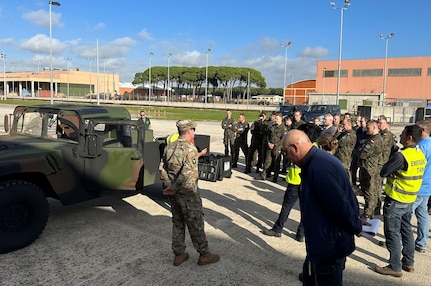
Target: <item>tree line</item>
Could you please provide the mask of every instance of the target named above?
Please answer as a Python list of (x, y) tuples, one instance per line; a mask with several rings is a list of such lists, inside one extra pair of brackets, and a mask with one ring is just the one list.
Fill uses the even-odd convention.
[[(259, 71), (251, 68), (220, 66), (208, 66), (208, 85), (207, 90), (208, 94), (222, 97), (224, 101), (230, 102), (233, 98), (242, 99), (247, 99), (248, 89), (250, 89), (249, 97), (261, 94), (266, 94), (283, 95), (283, 88), (266, 88), (266, 84), (265, 79)], [(174, 94), (178, 96), (183, 94), (195, 96), (205, 94), (207, 72), (206, 67), (196, 67), (173, 66), (169, 68), (169, 79), (171, 88), (175, 90)], [(165, 66), (155, 66), (151, 68), (151, 84), (155, 84), (163, 86), (167, 91), (168, 83), (168, 68)], [(150, 77), (150, 68), (142, 72), (136, 73), (132, 84), (142, 84), (149, 83)]]

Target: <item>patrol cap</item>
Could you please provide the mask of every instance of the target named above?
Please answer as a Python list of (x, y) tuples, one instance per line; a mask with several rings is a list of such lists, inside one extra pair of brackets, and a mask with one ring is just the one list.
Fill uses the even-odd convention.
[(181, 120), (177, 121), (176, 125), (178, 129), (178, 131), (182, 132), (185, 131), (190, 130), (188, 129), (196, 128), (197, 125), (196, 122), (195, 122), (191, 120)]

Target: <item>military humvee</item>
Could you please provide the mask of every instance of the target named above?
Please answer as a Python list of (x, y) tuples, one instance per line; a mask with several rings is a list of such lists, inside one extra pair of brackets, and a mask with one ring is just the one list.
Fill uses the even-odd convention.
[(144, 126), (131, 120), (130, 113), (123, 107), (58, 104), (54, 105), (17, 106), (10, 118), (5, 115), (5, 131), (9, 134), (0, 136), (0, 253), (5, 253), (28, 246), (41, 234), (47, 222), (49, 214), (48, 198), (58, 199), (64, 206), (99, 197), (106, 190), (141, 190), (146, 186), (157, 183), (159, 179), (159, 166), (160, 160), (159, 143), (154, 141), (152, 130), (144, 130)]

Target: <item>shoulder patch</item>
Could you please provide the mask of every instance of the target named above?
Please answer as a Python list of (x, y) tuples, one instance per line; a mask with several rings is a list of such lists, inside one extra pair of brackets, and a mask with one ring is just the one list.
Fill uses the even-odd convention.
[(188, 158), (192, 158), (196, 156), (196, 153), (193, 151), (192, 151), (188, 153), (187, 156)]

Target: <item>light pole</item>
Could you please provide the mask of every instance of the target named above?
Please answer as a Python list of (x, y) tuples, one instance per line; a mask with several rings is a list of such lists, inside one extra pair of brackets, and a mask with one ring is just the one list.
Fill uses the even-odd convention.
[(388, 49), (388, 45), (389, 39), (390, 39), (396, 34), (392, 32), (384, 37), (383, 34), (379, 34), (380, 39), (386, 40), (385, 41), (385, 51), (384, 70), (384, 75), (383, 86), (382, 101), (382, 105), (383, 107), (385, 103), (386, 93), (386, 88), (387, 70), (387, 65)]
[(35, 63), (37, 63), (38, 75), (38, 81), (37, 92), (36, 96), (39, 97), (40, 83), (40, 68), (39, 68), (41, 63), (43, 63), (43, 61), (41, 60), (35, 60)]
[(68, 79), (67, 86), (67, 98), (69, 98), (70, 86), (70, 69), (69, 65), (72, 59), (70, 58), (66, 58), (67, 64)]
[(211, 49), (209, 48), (207, 49), (206, 58), (206, 76), (205, 93), (205, 101), (204, 99), (205, 106), (205, 108), (207, 103), (208, 89), (208, 62), (209, 54), (211, 51)]
[(149, 55), (149, 91), (148, 93), (149, 97), (149, 101), (151, 101), (152, 90), (151, 79), (151, 59), (154, 54), (155, 53), (150, 52)]
[(0, 54), (2, 61), (3, 59), (3, 68), (4, 84), (4, 89), (3, 100), (6, 100), (7, 99), (7, 95), (6, 78), (5, 68), (6, 64), (6, 53), (1, 53), (1, 56)]
[(291, 41), (287, 41), (286, 43), (281, 42), (281, 46), (285, 47), (285, 54), (284, 71), (283, 89), (283, 100), (282, 98), (283, 106), (285, 103), (285, 99), (286, 81), (287, 63), (288, 48), (290, 47), (292, 43)]
[(324, 99), (324, 82), (326, 70), (326, 67), (323, 68), (322, 77), (322, 97), (321, 102), (323, 105)]
[(52, 56), (52, 6), (58, 6), (62, 5), (58, 2), (53, 1), (49, 1), (49, 10), (50, 36), (50, 100), (51, 106), (53, 103), (53, 75)]
[(331, 5), (333, 9), (339, 9), (340, 11), (340, 29), (339, 46), (338, 65), (337, 83), (336, 96), (336, 104), (338, 104), (340, 90), (340, 86), (341, 66), (342, 46), (342, 40), (343, 22), (343, 18), (344, 10), (347, 10), (351, 4), (350, 5), (350, 0), (344, 0), (344, 5), (340, 7), (336, 7), (334, 2), (330, 2), (330, 6)]
[(92, 98), (92, 64), (93, 58), (91, 57), (89, 58), (88, 58), (90, 65), (90, 75), (89, 80), (90, 80), (89, 84), (89, 88), (90, 98)]
[(168, 67), (167, 70), (167, 101), (169, 105), (170, 95), (170, 57), (173, 55), (170, 53), (168, 53), (167, 60)]
[(10, 63), (12, 67), (12, 94), (13, 96), (15, 92), (14, 87), (14, 75), (15, 77), (14, 73), (15, 67), (14, 69), (16, 62), (12, 62)]

